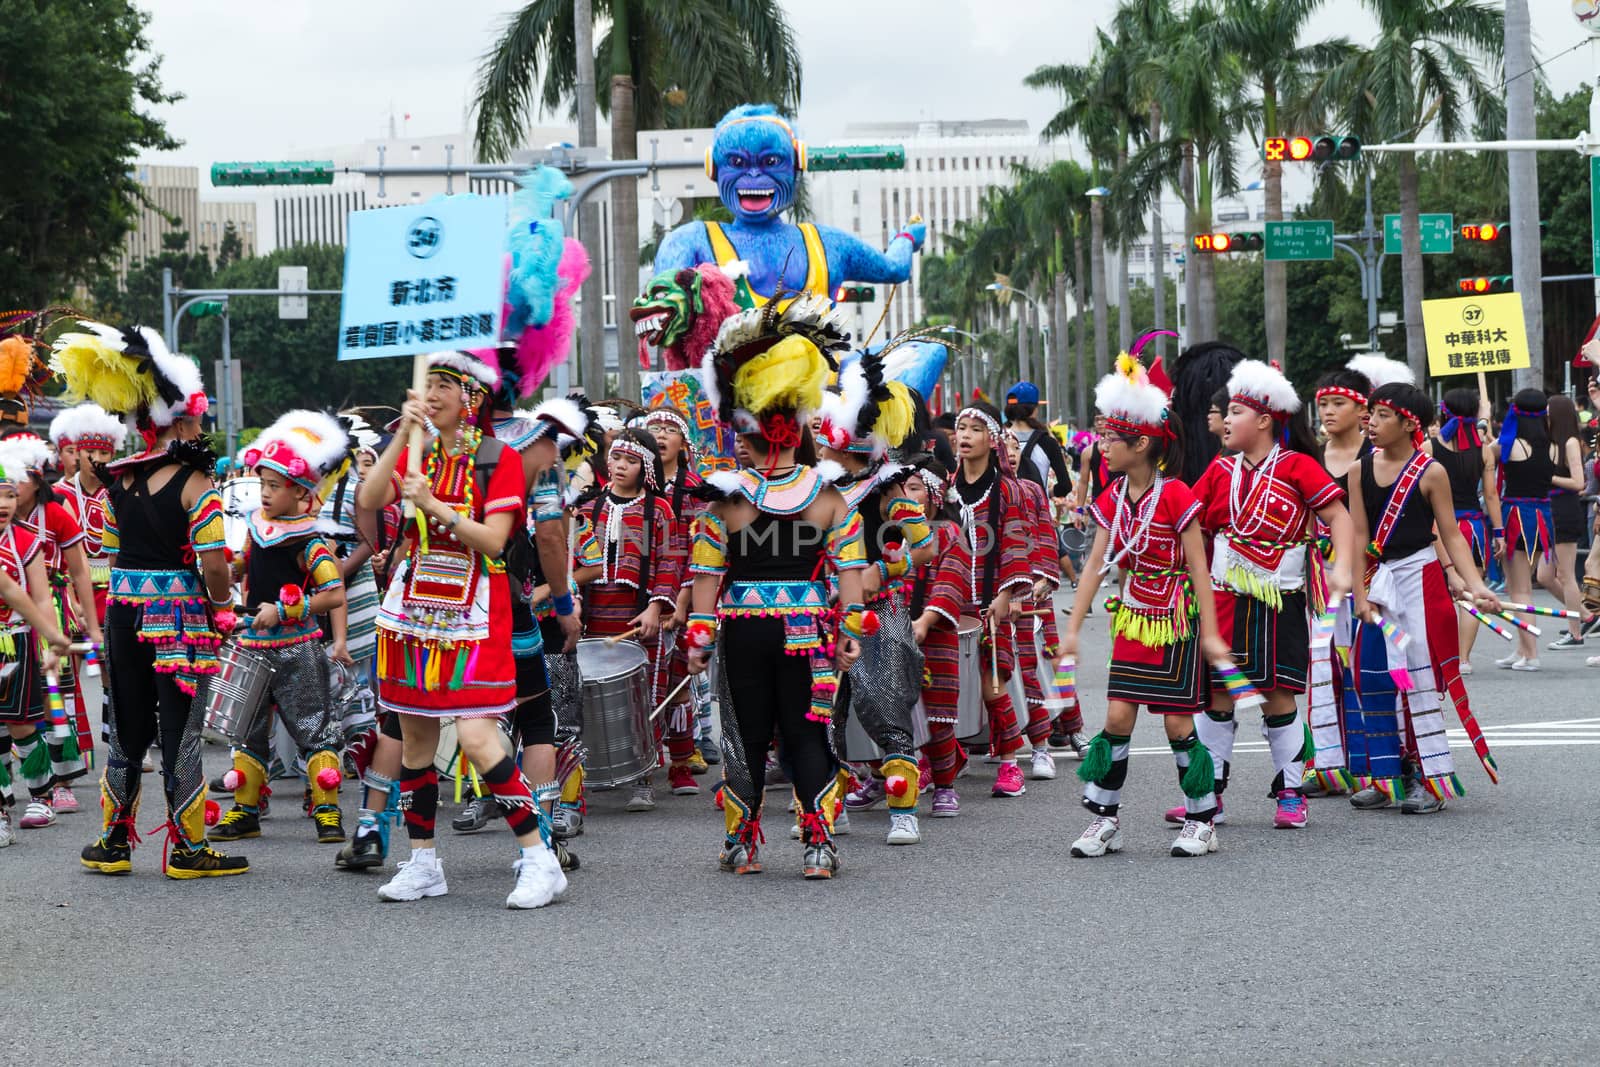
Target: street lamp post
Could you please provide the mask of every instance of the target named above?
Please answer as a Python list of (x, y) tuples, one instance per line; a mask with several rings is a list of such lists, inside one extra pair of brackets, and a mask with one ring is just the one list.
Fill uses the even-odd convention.
[[(948, 324), (938, 328), (941, 333), (958, 335), (972, 341), (974, 354), (982, 358), (985, 378), (988, 376), (989, 358), (982, 348), (982, 339), (977, 335)], [(964, 403), (973, 386), (973, 372), (970, 365), (963, 365), (964, 374), (952, 366), (952, 380), (960, 400)], [(959, 409), (960, 404), (956, 404), (952, 407)]]
[[(1048, 308), (1039, 300), (1021, 289), (995, 281), (985, 287), (987, 291), (998, 292), (1005, 291), (1020, 297), (1032, 305), (1040, 319), (1045, 379), (1045, 396), (1055, 399), (1055, 369), (1049, 353), (1049, 336), (1052, 325)], [(1026, 381), (1029, 377), (1029, 367), (1022, 362), (1024, 318), (1019, 312), (1018, 326), (1019, 377)]]

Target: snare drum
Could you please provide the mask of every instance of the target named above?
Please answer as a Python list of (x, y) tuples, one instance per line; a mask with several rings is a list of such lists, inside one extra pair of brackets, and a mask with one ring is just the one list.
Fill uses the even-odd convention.
[[(439, 735), (434, 764), (442, 782), (454, 784), (458, 774), (471, 777), (471, 766), (460, 749), (455, 717), (440, 718)], [(516, 754), (508, 730), (509, 728), (503, 716), (497, 719), (499, 739), (505, 755), (515, 758)], [(484, 768), (478, 768), (480, 778)]]
[(983, 668), (981, 648), (982, 621), (972, 616), (962, 616), (957, 627), (959, 642), (959, 671), (958, 714), (955, 733), (958, 738), (984, 744), (988, 743), (989, 729), (987, 709), (983, 699)]
[(584, 761), (585, 783), (598, 789), (619, 786), (646, 776), (658, 763), (658, 751), (650, 715), (650, 676), (647, 653), (637, 642), (588, 639), (579, 642), (576, 653), (580, 679), (582, 738), (587, 754)]
[[(861, 724), (860, 716), (852, 714), (847, 719), (845, 734), (845, 759), (852, 763), (879, 761), (885, 757), (884, 751), (870, 736)], [(913, 754), (921, 750), (931, 738), (926, 711), (920, 696), (912, 712), (911, 730)]]
[(219, 650), (220, 667), (216, 674), (202, 675), (196, 699), (203, 701), (205, 710), (202, 733), (206, 739), (236, 747), (243, 747), (266, 705), (271, 678), (276, 671), (267, 659), (234, 643), (228, 643)]

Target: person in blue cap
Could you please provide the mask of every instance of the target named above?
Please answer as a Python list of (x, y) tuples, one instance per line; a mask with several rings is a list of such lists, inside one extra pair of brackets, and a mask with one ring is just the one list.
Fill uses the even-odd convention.
[[(1022, 381), (1015, 384), (1006, 395), (1005, 413), (1011, 429), (1021, 441), (1022, 450), (1016, 473), (1018, 477), (1034, 481), (1053, 497), (1059, 510), (1071, 493), (1073, 486), (1070, 469), (1060, 444), (1037, 414), (1041, 404), (1039, 389), (1034, 383)], [(1055, 481), (1052, 487), (1049, 478), (1053, 472)]]

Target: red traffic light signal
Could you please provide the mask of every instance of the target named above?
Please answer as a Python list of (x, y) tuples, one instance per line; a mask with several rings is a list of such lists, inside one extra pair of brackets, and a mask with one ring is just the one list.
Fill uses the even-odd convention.
[(875, 300), (875, 290), (872, 286), (842, 285), (835, 291), (834, 300), (835, 304), (850, 303), (869, 303)]
[(1358, 157), (1362, 148), (1359, 138), (1322, 135), (1315, 138), (1304, 136), (1266, 138), (1263, 143), (1263, 158), (1269, 162), (1309, 162), (1321, 164), (1333, 161), (1347, 161)]
[(1234, 252), (1250, 252), (1263, 250), (1264, 244), (1264, 235), (1259, 232), (1240, 232), (1234, 233), (1219, 231), (1220, 232), (1197, 234), (1192, 240), (1193, 249), (1198, 254), (1224, 254)]
[(1502, 223), (1485, 222), (1477, 224), (1464, 224), (1458, 228), (1461, 239), (1469, 241), (1492, 242), (1509, 235), (1509, 223)]
[(1458, 279), (1458, 292), (1468, 295), (1477, 295), (1509, 292), (1514, 291), (1513, 277), (1509, 275), (1499, 275), (1495, 276), (1477, 276)]

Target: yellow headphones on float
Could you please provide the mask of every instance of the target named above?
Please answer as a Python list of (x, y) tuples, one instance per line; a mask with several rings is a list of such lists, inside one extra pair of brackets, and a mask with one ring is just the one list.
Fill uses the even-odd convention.
[[(792, 129), (786, 121), (777, 115), (752, 115), (734, 119), (717, 128), (719, 133), (722, 128), (740, 123), (761, 121), (774, 123), (782, 128), (789, 138), (797, 171), (806, 171), (807, 159), (806, 142), (797, 138)], [(708, 178), (715, 182), (717, 175), (717, 167), (713, 154), (713, 147), (708, 147), (705, 152), (705, 171)]]

